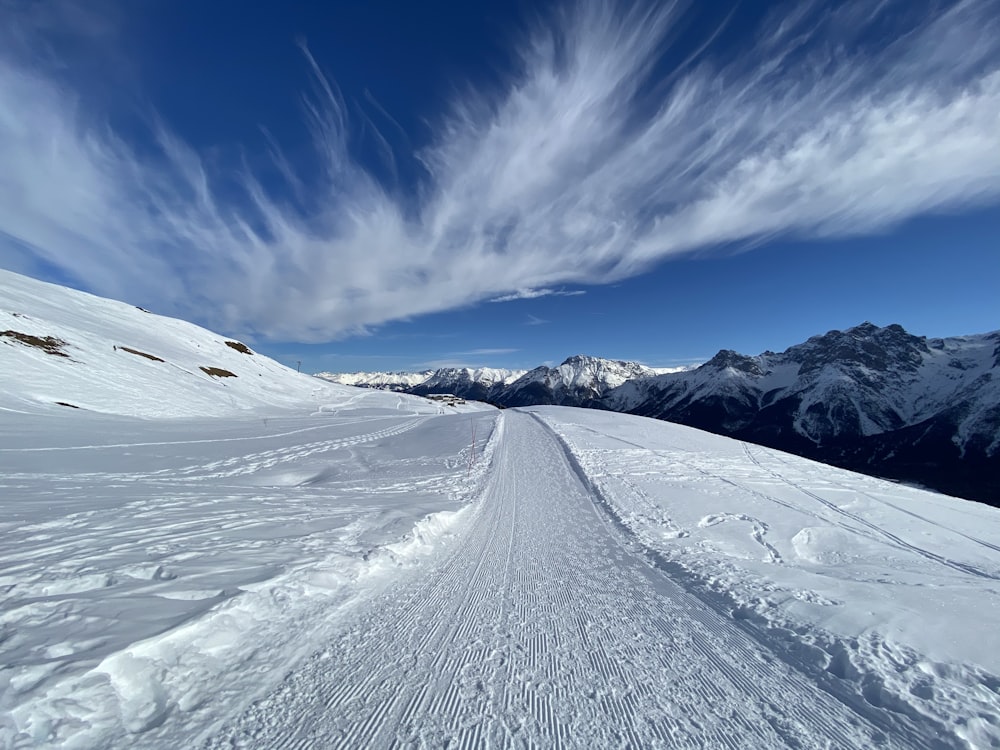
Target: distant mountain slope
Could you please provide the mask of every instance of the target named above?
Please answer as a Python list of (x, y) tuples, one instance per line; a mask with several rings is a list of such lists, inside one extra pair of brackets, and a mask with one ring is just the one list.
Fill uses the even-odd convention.
[(496, 368), (441, 368), (420, 372), (396, 372), (316, 373), (315, 377), (340, 384), (410, 393), (423, 396), (439, 393), (449, 393), (469, 400), (488, 401), (505, 386), (523, 375), (527, 371)]
[(343, 373), (323, 372), (315, 373), (315, 377), (344, 385), (373, 388), (395, 391), (405, 391), (424, 382), (435, 372), (429, 370), (421, 372), (365, 372)]
[(523, 375), (525, 371), (494, 368), (444, 368), (436, 371), (425, 381), (411, 388), (408, 392), (418, 395), (427, 395), (435, 393), (448, 393), (471, 400), (495, 402), (497, 394), (503, 391), (508, 384)]
[(160, 316), (129, 305), (0, 270), (0, 410), (35, 412), (76, 408), (98, 412), (144, 417), (214, 416), (240, 414), (265, 414), (276, 409), (302, 409), (304, 404), (332, 403), (356, 398), (356, 391), (298, 373), (236, 341), (181, 320)]
[(318, 373), (316, 377), (345, 384), (402, 391), (417, 395), (448, 393), (472, 400), (485, 401), (504, 406), (548, 405), (595, 406), (603, 394), (633, 378), (648, 378), (680, 369), (651, 368), (632, 362), (617, 361), (576, 354), (556, 367), (541, 366), (530, 371), (493, 368), (443, 368), (430, 373)]
[(940, 490), (997, 504), (1000, 498), (1000, 332), (935, 340), (912, 335), (896, 324), (882, 328), (866, 323), (850, 329), (818, 335), (781, 353), (768, 352), (752, 357), (725, 350), (694, 371), (627, 382), (607, 395), (601, 404), (606, 408), (672, 421), (784, 450), (856, 470), (922, 483)]
[(542, 366), (529, 371), (494, 396), (494, 402), (507, 407), (538, 405), (597, 406), (604, 394), (632, 379), (652, 377), (657, 374), (654, 370), (633, 362), (611, 360), (581, 355), (570, 357), (555, 368)]

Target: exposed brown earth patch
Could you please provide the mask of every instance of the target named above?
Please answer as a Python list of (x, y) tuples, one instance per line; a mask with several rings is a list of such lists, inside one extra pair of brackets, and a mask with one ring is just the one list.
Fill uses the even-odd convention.
[(245, 354), (252, 355), (254, 354), (246, 345), (240, 342), (228, 340), (224, 343), (231, 348)]
[(13, 339), (25, 345), (34, 347), (42, 350), (49, 354), (69, 358), (69, 355), (62, 351), (62, 347), (66, 346), (67, 342), (52, 336), (40, 337), (11, 330), (0, 332), (0, 337), (5, 337)]

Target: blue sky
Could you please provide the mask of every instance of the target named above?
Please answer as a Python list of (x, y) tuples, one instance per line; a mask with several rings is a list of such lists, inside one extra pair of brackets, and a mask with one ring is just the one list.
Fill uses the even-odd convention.
[(421, 369), (447, 365), (530, 367), (581, 352), (666, 366), (705, 360), (721, 347), (753, 354), (868, 320), (935, 337), (1000, 329), (1000, 0), (889, 0), (885, 2), (471, 3), (150, 1), (141, 3), (0, 0), (0, 266), (202, 323), (305, 370)]

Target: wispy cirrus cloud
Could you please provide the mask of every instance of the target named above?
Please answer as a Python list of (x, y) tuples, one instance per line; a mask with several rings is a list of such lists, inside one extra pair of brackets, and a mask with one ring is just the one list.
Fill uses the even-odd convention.
[(636, 274), (667, 258), (730, 243), (752, 245), (780, 235), (833, 236), (877, 231), (919, 213), (959, 209), (1000, 199), (1000, 1), (887, 2), (795, 3), (776, 7), (758, 29), (754, 43), (726, 62), (714, 54), (710, 33), (703, 49), (669, 70), (661, 64), (685, 28), (683, 4), (581, 3), (540, 21), (519, 49), (519, 70), (493, 93), (460, 95), (437, 119), (434, 140), (417, 154), (428, 172), (418, 206), (406, 206), (350, 155), (347, 106), (313, 61), (316, 88), (305, 100), (319, 176), (306, 186), (276, 146), (272, 156), (284, 186), (264, 185), (251, 169), (225, 176), (162, 124), (150, 127), (151, 147), (138, 148), (73, 91), (16, 51), (31, 45), (6, 45), (0, 53), (0, 250), (11, 268), (53, 267), (98, 293), (132, 299), (227, 330), (246, 330), (271, 339), (322, 341), (402, 318), (574, 284), (610, 283)]
[(540, 288), (542, 289), (520, 289), (512, 293), (499, 296), (489, 300), (492, 303), (506, 302), (527, 299), (533, 299), (551, 296), (577, 296), (586, 294), (585, 290), (563, 290)]

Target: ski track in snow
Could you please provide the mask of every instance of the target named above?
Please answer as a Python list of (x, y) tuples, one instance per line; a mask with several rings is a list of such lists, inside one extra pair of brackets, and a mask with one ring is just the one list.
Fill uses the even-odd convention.
[[(277, 418), (214, 423), (106, 422), (120, 430), (66, 433), (10, 429), (0, 463), (0, 491), (20, 499), (0, 528), (13, 543), (0, 550), (0, 652), (10, 670), (0, 672), (0, 742), (13, 737), (15, 746), (321, 748), (389, 747), (976, 748), (1000, 745), (1000, 681), (978, 663), (927, 657), (908, 632), (894, 639), (876, 617), (857, 637), (825, 633), (808, 614), (913, 616), (910, 597), (983, 608), (981, 625), (939, 608), (929, 643), (948, 641), (941, 626), (978, 634), (989, 651), (989, 612), (1000, 573), (996, 546), (983, 540), (996, 520), (978, 509), (696, 431), (602, 412), (541, 408), (467, 415), (318, 413), (306, 420)], [(496, 426), (475, 468), (468, 463), (470, 419)]]
[[(996, 676), (996, 624), (1000, 605), (1000, 559), (995, 546), (978, 538), (999, 528), (994, 509), (834, 469), (768, 449), (733, 442), (727, 446), (696, 430), (591, 412), (542, 408), (534, 409), (560, 436), (611, 516), (651, 562), (835, 696), (886, 729), (887, 735), (916, 747), (1000, 747), (1000, 680)], [(932, 742), (912, 740), (910, 725), (925, 725)], [(747, 524), (752, 545), (740, 542), (739, 528)]]
[(182, 747), (233, 712), (325, 641), (328, 624), (357, 598), (369, 596), (387, 581), (410, 575), (464, 514), (454, 512), (473, 498), (486, 464), (469, 467), (470, 420), (478, 420), (482, 442), (489, 442), (495, 411), (474, 414), (335, 417), (326, 412), (309, 417), (196, 422), (145, 422), (101, 418), (95, 430), (31, 431), (37, 416), (24, 421), (21, 441), (15, 424), (3, 424), (0, 458), (0, 493), (7, 511), (0, 529), (0, 747)]
[[(330, 429), (330, 424), (322, 424), (284, 432), (242, 436), (233, 436), (214, 438), (125, 443), (101, 443), (82, 445), (30, 447), (0, 447), (0, 452), (9, 453), (56, 452), (72, 450), (104, 450), (114, 448), (131, 448), (223, 443), (246, 441), (257, 441), (288, 437), (306, 432)], [(376, 419), (395, 419), (395, 417), (370, 417), (350, 420), (345, 419), (335, 423), (339, 426), (354, 424), (369, 424)], [(2, 410), (31, 415), (31, 412), (20, 412), (0, 407)]]
[(207, 748), (239, 747), (336, 748), (407, 746), (438, 747), (789, 747), (936, 746), (934, 730), (897, 720), (878, 721), (841, 702), (647, 562), (598, 506), (556, 437), (529, 414), (507, 411), (488, 484), (462, 537), (407, 588), (389, 588), (347, 624), (339, 635), (280, 685), (206, 743)]
[[(761, 463), (753, 446), (743, 442), (743, 450), (752, 463), (783, 482), (836, 511), (866, 526), (871, 527), (869, 523), (850, 514), (835, 506), (815, 493), (786, 478), (777, 470)], [(943, 559), (938, 555), (917, 548), (904, 542), (898, 542), (903, 546), (913, 550), (928, 558), (980, 577), (995, 579), (1000, 579), (1000, 576), (988, 573), (967, 565)], [(860, 492), (867, 499), (887, 505), (895, 510), (924, 522), (941, 525), (938, 521), (934, 521), (899, 505), (865, 492)], [(1000, 552), (1000, 545), (994, 544), (944, 525), (946, 530), (995, 552)], [(857, 487), (848, 487), (844, 484), (827, 479), (827, 483), (859, 494)], [(777, 451), (769, 451), (769, 457), (780, 463), (788, 464)], [(894, 541), (898, 541), (891, 534), (887, 534), (884, 529), (878, 528), (874, 530)]]
[(297, 462), (315, 455), (400, 435), (417, 427), (425, 421), (427, 417), (417, 417), (405, 421), (401, 424), (384, 429), (349, 437), (303, 443), (292, 447), (268, 450), (224, 459), (206, 464), (162, 470), (159, 474), (168, 474), (172, 477), (187, 479), (193, 477), (201, 479), (219, 479), (256, 473), (289, 462)]

